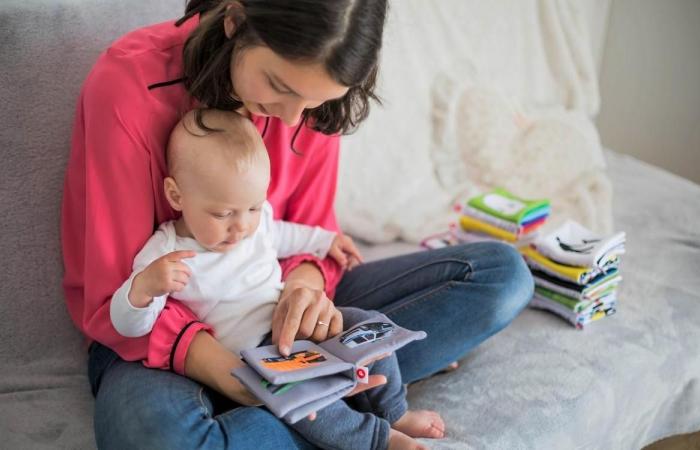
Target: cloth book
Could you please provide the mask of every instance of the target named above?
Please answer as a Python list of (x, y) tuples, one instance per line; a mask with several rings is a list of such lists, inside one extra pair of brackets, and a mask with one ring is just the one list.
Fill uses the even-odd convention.
[(556, 302), (577, 313), (584, 311), (591, 303), (607, 297), (615, 292), (615, 287), (611, 287), (605, 291), (600, 293), (600, 296), (595, 299), (583, 299), (573, 298), (548, 289), (542, 286), (536, 285), (535, 288), (535, 293), (540, 296)]
[(305, 340), (295, 341), (288, 357), (280, 356), (276, 344), (241, 351), (241, 355), (247, 365), (234, 369), (231, 374), (239, 380), (278, 417), (291, 424), (343, 397), (368, 376), (367, 369), (362, 364), (380, 355), (392, 352), (415, 340), (423, 339), (428, 335), (423, 331), (412, 331), (398, 326), (380, 312), (374, 317), (359, 323), (339, 335), (318, 344)]
[(468, 205), (485, 213), (516, 224), (521, 224), (533, 221), (544, 216), (548, 216), (550, 207), (549, 200), (544, 199), (532, 200), (523, 199), (518, 197), (504, 189), (497, 188), (491, 192), (480, 195), (473, 198), (468, 201)]
[(464, 230), (473, 231), (489, 234), (490, 235), (509, 242), (513, 242), (517, 240), (517, 235), (513, 233), (477, 219), (466, 215), (462, 215), (459, 220), (461, 226)]
[(546, 221), (546, 216), (542, 216), (528, 222), (524, 222), (521, 224), (517, 224), (486, 213), (468, 205), (465, 205), (461, 210), (462, 215), (470, 216), (475, 219), (502, 229), (507, 232), (519, 236), (530, 233), (542, 226)]
[(575, 221), (568, 220), (551, 232), (536, 239), (534, 244), (538, 252), (556, 262), (570, 266), (591, 267), (601, 267), (611, 259), (624, 253), (625, 233), (621, 232), (606, 236), (600, 236)]
[(558, 278), (535, 268), (531, 268), (533, 277), (537, 286), (541, 286), (550, 290), (578, 300), (592, 300), (600, 296), (604, 292), (611, 288), (616, 288), (622, 279), (618, 269), (614, 268), (606, 272), (602, 272), (591, 280), (585, 285), (579, 285), (575, 283)]
[(577, 313), (561, 304), (548, 298), (535, 293), (530, 303), (530, 307), (549, 311), (563, 318), (579, 329), (583, 329), (589, 323), (616, 313), (616, 296), (614, 293), (593, 302), (585, 309)]
[(595, 266), (593, 267), (571, 266), (560, 264), (544, 256), (531, 246), (527, 246), (519, 249), (525, 258), (529, 266), (545, 272), (559, 278), (571, 281), (580, 285), (585, 285), (602, 273), (618, 267), (620, 261), (617, 257), (606, 262), (604, 266), (600, 267)]

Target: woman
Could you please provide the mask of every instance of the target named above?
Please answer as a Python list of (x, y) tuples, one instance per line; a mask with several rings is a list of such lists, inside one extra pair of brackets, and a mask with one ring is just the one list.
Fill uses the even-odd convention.
[[(241, 361), (221, 346), (186, 307), (170, 298), (149, 336), (136, 339), (123, 338), (111, 327), (108, 298), (130, 272), (132, 259), (159, 223), (176, 217), (162, 193), (167, 135), (182, 114), (198, 104), (235, 111), (250, 117), (262, 134), (271, 158), (272, 178), (268, 197), (280, 219), (338, 229), (332, 208), (337, 174), (339, 135), (353, 130), (367, 115), (374, 88), (387, 0), (191, 0), (182, 19), (136, 30), (114, 43), (100, 58), (86, 80), (78, 104), (63, 201), (62, 232), (65, 271), (64, 284), (69, 311), (77, 326), (94, 342), (90, 350), (89, 375), (95, 399), (95, 431), (99, 448), (192, 448), (200, 446), (247, 448), (306, 448), (311, 446), (264, 409), (229, 373)], [(429, 337), (397, 352), (405, 384), (438, 372), (513, 320), (529, 299), (533, 283), (517, 252), (500, 244), (477, 244), (409, 255), (365, 264), (346, 274), (332, 260), (301, 256), (282, 261), (286, 284), (273, 318), (273, 339), (283, 353), (295, 338), (325, 339), (338, 331), (337, 305), (379, 310), (404, 327), (426, 330)], [(358, 409), (364, 408), (362, 392), (348, 400)]]

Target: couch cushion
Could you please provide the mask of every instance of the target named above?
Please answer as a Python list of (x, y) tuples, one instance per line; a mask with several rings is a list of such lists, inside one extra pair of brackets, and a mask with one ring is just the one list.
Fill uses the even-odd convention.
[(91, 396), (86, 378), (86, 353), (81, 336), (69, 318), (63, 299), (59, 225), (64, 170), (68, 155), (75, 104), (82, 82), (99, 54), (113, 40), (131, 29), (181, 16), (184, 9), (183, 0), (157, 0), (145, 2), (140, 0), (69, 0), (49, 1), (4, 0), (0, 9), (0, 95), (4, 102), (0, 117), (2, 124), (2, 162), (0, 168), (0, 225), (4, 238), (3, 268), (0, 272), (0, 315), (3, 321), (0, 331), (0, 423), (1, 448), (93, 448)]

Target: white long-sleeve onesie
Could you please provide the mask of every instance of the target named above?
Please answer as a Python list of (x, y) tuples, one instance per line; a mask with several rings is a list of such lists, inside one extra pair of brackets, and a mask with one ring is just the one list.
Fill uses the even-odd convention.
[(114, 294), (111, 301), (110, 314), (113, 325), (120, 334), (130, 337), (142, 336), (150, 332), (168, 296), (156, 297), (148, 306), (141, 308), (134, 307), (127, 299), (134, 277), (153, 261), (170, 252), (181, 250), (191, 250), (197, 253), (195, 257), (181, 260), (193, 271), (189, 281), (183, 290), (169, 295), (187, 305), (202, 321), (212, 326), (218, 340), (230, 350), (238, 354), (241, 350), (257, 346), (271, 329), (272, 314), (284, 284), (281, 279), (282, 271), (278, 259), (307, 252), (323, 259), (326, 255), (336, 234), (318, 227), (273, 220), (272, 206), (266, 201), (262, 209), (259, 227), (253, 235), (241, 241), (232, 249), (225, 253), (219, 253), (206, 250), (193, 239), (176, 235), (173, 221), (163, 223), (138, 254), (134, 261), (132, 274)]

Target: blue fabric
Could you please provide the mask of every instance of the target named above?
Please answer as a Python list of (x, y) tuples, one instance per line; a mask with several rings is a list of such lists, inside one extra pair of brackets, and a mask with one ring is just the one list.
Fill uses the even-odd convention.
[(428, 335), (426, 339), (410, 343), (396, 352), (404, 384), (428, 377), (461, 358), (474, 347), (509, 324), (526, 306), (533, 294), (534, 285), (530, 272), (519, 253), (510, 245), (494, 242), (480, 242), (403, 255), (367, 263), (357, 267), (344, 276), (337, 288), (335, 305), (379, 310), (400, 326), (414, 330), (424, 330)]
[(99, 449), (170, 449), (221, 448), (252, 449), (272, 448), (287, 449), (311, 449), (316, 448), (264, 408), (242, 406), (190, 379), (171, 372), (147, 368), (139, 362), (125, 362), (111, 350), (99, 344), (93, 344), (90, 351), (89, 376), (93, 391), (97, 393), (95, 402), (94, 423), (96, 441)]
[[(403, 408), (393, 400), (404, 395), (403, 384), (425, 378), (464, 356), (468, 351), (509, 324), (527, 304), (533, 292), (533, 282), (529, 271), (517, 251), (503, 243), (483, 242), (415, 253), (367, 263), (346, 274), (337, 289), (336, 305), (379, 310), (404, 328), (427, 331), (427, 339), (410, 343), (395, 353), (401, 372), (401, 382), (395, 379), (385, 387), (362, 393), (334, 407), (345, 408), (349, 405), (358, 412), (357, 419), (366, 420), (365, 412), (379, 409), (380, 419), (366, 425), (378, 427), (380, 437), (388, 430), (383, 423), (396, 421)], [(241, 406), (187, 378), (168, 372), (146, 368), (140, 363), (123, 361), (110, 350), (95, 343), (90, 350), (89, 377), (96, 398), (94, 423), (97, 443), (100, 449), (199, 448), (234, 448), (239, 449), (280, 448), (314, 448), (298, 432), (287, 426), (263, 408)], [(394, 357), (375, 363), (373, 371), (391, 371)], [(329, 437), (347, 429), (347, 424), (328, 425)], [(325, 422), (331, 415), (324, 416), (325, 407), (316, 419)], [(371, 446), (384, 445), (385, 438)]]

